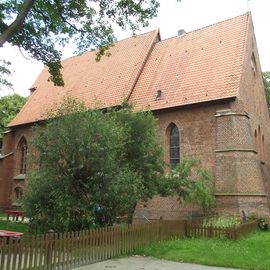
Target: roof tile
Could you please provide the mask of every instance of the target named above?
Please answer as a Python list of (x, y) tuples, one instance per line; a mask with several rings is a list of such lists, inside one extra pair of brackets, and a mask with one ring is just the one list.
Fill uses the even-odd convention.
[[(236, 96), (238, 90), (241, 77), (246, 38), (247, 25), (248, 21), (248, 13), (220, 23), (219, 23), (185, 34), (184, 36), (172, 38), (158, 42), (155, 46), (141, 74), (140, 79), (134, 89), (130, 99), (137, 109), (145, 108), (149, 108), (153, 110), (202, 102)], [(160, 99), (156, 100), (157, 90), (162, 90), (162, 95)]]
[[(176, 37), (161, 41), (158, 40), (159, 34), (155, 31), (120, 41), (110, 50), (111, 56), (102, 58), (100, 62), (95, 62), (95, 52), (88, 52), (76, 57), (72, 57), (62, 62), (63, 68), (62, 72), (66, 87), (57, 87), (47, 80), (49, 76), (47, 69), (42, 70), (34, 85), (37, 89), (31, 96), (21, 111), (8, 126), (14, 126), (33, 122), (45, 119), (47, 111), (60, 103), (64, 96), (69, 95), (84, 101), (87, 106), (92, 107), (96, 106), (101, 107), (120, 105), (124, 99), (128, 98), (134, 105), (136, 110), (149, 108), (154, 110), (214, 100), (236, 96), (240, 84), (249, 18), (249, 13), (197, 30), (188, 33), (180, 37)], [(157, 90), (162, 90), (161, 99), (156, 99)]]

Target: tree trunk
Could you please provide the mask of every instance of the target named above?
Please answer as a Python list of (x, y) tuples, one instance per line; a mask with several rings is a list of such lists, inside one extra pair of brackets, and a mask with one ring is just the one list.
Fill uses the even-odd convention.
[(12, 36), (17, 32), (22, 25), (28, 13), (33, 6), (36, 0), (25, 0), (24, 2), (21, 10), (17, 16), (14, 22), (9, 25), (3, 32), (0, 37), (0, 47), (2, 47), (5, 42), (9, 41)]

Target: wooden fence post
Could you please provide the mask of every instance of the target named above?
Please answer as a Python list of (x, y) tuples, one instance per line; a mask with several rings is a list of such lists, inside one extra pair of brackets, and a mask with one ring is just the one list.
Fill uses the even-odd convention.
[(160, 219), (158, 223), (158, 241), (162, 241), (163, 240), (162, 229), (162, 217), (160, 217)]
[(45, 253), (45, 257), (47, 264), (47, 269), (49, 270), (53, 269), (52, 258), (53, 260), (53, 245), (54, 231), (52, 230), (50, 230), (46, 236), (47, 239), (45, 239), (49, 241), (48, 242), (46, 241), (48, 243), (48, 247), (46, 249), (47, 252)]

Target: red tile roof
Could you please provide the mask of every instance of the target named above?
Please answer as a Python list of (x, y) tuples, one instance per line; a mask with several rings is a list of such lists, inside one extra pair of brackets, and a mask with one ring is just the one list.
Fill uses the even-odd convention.
[[(88, 52), (81, 55), (62, 61), (63, 68), (62, 72), (66, 87), (55, 87), (52, 83), (47, 81), (49, 75), (46, 69), (41, 72), (34, 85), (37, 89), (31, 96), (21, 111), (8, 126), (14, 126), (46, 119), (46, 112), (62, 100), (66, 94), (83, 100), (88, 107), (96, 106), (101, 107), (120, 105), (126, 97), (134, 104), (135, 109), (144, 108), (149, 108), (153, 110), (232, 97), (236, 96), (240, 84), (249, 18), (249, 13), (188, 33), (183, 36), (160, 41), (158, 30), (120, 41), (110, 50), (111, 56), (102, 58), (100, 62), (95, 62), (95, 52)], [(157, 90), (161, 90), (161, 98), (156, 100)]]
[[(248, 15), (246, 14), (241, 16), (197, 30), (186, 34), (186, 35), (161, 41), (156, 44), (143, 70), (139, 80), (132, 93), (130, 100), (135, 106), (135, 108), (149, 108), (153, 110), (158, 109), (190, 104), (236, 96), (240, 83), (245, 47), (248, 19)], [(157, 90), (161, 90), (162, 92), (160, 100), (156, 100)]]

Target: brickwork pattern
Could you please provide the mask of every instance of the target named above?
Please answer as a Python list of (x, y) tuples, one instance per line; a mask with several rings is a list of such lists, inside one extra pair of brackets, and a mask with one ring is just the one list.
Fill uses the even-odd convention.
[(176, 197), (164, 197), (156, 196), (150, 200), (146, 202), (139, 202), (133, 217), (133, 223), (143, 223), (148, 220), (157, 220), (161, 219), (168, 220), (174, 220), (190, 218), (192, 214), (202, 214), (202, 209), (196, 206), (189, 204), (184, 203)]
[(217, 207), (218, 211), (221, 215), (228, 216), (242, 216), (242, 210), (246, 210), (245, 211), (249, 216), (253, 214), (260, 216), (267, 217), (269, 217), (269, 209), (267, 206), (267, 198), (264, 196), (218, 196), (217, 199)]
[[(215, 155), (216, 143), (215, 139), (216, 131), (216, 119), (215, 115), (217, 110), (223, 110), (228, 109), (229, 104), (225, 103), (223, 104), (213, 104), (206, 106), (198, 106), (191, 108), (184, 108), (175, 110), (156, 112), (155, 115), (158, 120), (159, 134), (163, 140), (163, 141), (168, 151), (168, 140), (166, 140), (166, 131), (170, 124), (172, 123), (176, 124), (180, 132), (180, 160), (186, 157), (200, 159), (201, 164), (207, 168), (214, 177), (215, 173)], [(193, 212), (200, 213), (201, 209), (192, 205), (185, 205), (175, 197), (171, 198), (156, 197), (146, 203), (142, 202), (138, 203), (134, 216), (135, 222), (144, 222), (143, 215), (150, 219), (159, 219), (161, 215), (165, 219), (181, 219), (185, 217), (189, 217)], [(165, 158), (169, 162), (169, 154), (167, 150)]]
[(243, 115), (236, 115), (233, 114), (217, 117), (217, 150), (230, 149), (254, 149), (254, 146), (251, 133), (248, 122), (249, 118)]

